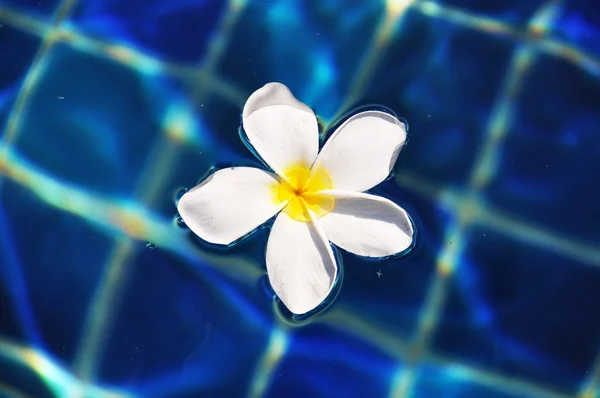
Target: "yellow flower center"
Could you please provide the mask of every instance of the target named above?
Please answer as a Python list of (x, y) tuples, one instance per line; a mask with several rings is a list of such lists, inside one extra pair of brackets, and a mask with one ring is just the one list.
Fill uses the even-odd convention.
[(278, 204), (288, 201), (288, 203), (284, 210), (293, 219), (297, 221), (304, 222), (310, 221), (309, 209), (319, 218), (330, 212), (333, 208), (335, 204), (335, 200), (331, 195), (321, 194), (320, 191), (333, 189), (333, 187), (330, 177), (323, 169), (317, 169), (311, 177), (311, 169), (301, 166), (290, 167), (284, 174), (285, 179), (275, 186), (275, 199)]

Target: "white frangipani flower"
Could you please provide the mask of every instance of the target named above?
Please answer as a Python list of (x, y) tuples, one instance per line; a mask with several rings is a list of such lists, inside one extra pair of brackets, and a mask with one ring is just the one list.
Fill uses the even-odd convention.
[(399, 253), (410, 247), (414, 236), (412, 223), (404, 210), (388, 199), (364, 193), (387, 178), (406, 139), (406, 126), (393, 116), (380, 111), (366, 111), (354, 115), (337, 128), (319, 153), (318, 121), (312, 110), (295, 98), (286, 86), (278, 83), (269, 83), (252, 94), (243, 108), (242, 124), (250, 143), (273, 172), (250, 167), (235, 167), (218, 170), (182, 196), (178, 203), (178, 211), (189, 228), (203, 240), (216, 244), (227, 245), (250, 232), (277, 214), (267, 243), (266, 262), (270, 283), (278, 297), (293, 314), (304, 314), (314, 309), (325, 300), (333, 288), (338, 269), (330, 242), (352, 253), (368, 257), (383, 257)]

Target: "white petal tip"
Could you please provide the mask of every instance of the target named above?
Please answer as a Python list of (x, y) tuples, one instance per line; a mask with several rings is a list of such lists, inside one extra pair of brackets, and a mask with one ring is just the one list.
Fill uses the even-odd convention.
[[(299, 316), (305, 315), (315, 310), (325, 302), (333, 289), (333, 284), (328, 293), (321, 292), (316, 294), (322, 297), (315, 297), (309, 292), (311, 289), (306, 290), (302, 292), (297, 291), (298, 286), (292, 289), (289, 288), (280, 283), (276, 286), (274, 286), (274, 290), (280, 293), (276, 295), (278, 299), (292, 314)], [(290, 292), (290, 290), (295, 290), (295, 292)]]
[(177, 210), (181, 218), (189, 229), (197, 236), (205, 242), (216, 245), (228, 246), (236, 240), (234, 239), (225, 239), (212, 236), (204, 230), (203, 226), (195, 221), (194, 216), (194, 211), (193, 196), (189, 194), (191, 190), (190, 190), (179, 199), (177, 206)]
[(218, 170), (201, 183), (184, 194), (178, 202), (177, 207), (180, 216), (193, 233), (208, 243), (219, 245), (229, 245), (246, 236), (274, 215), (280, 210), (280, 206), (272, 200), (272, 186), (277, 180), (275, 176), (263, 170), (247, 167), (237, 167)]
[(254, 112), (265, 107), (277, 105), (286, 105), (294, 108), (312, 113), (312, 109), (297, 99), (288, 87), (281, 83), (277, 82), (270, 82), (258, 89), (249, 96), (244, 106), (242, 114), (244, 118), (248, 117)]
[(329, 297), (337, 277), (337, 265), (330, 245), (317, 223), (295, 221), (284, 212), (279, 214), (272, 228), (267, 247), (266, 256), (267, 270), (270, 284), (280, 300), (291, 313), (298, 315), (303, 315), (314, 310)]
[(390, 257), (403, 254), (413, 245), (414, 237), (414, 228), (413, 223), (406, 211), (388, 199), (369, 194), (343, 191), (328, 191), (337, 198), (334, 210), (321, 219), (325, 232), (332, 243), (347, 251), (363, 257), (374, 258)]
[(294, 315), (298, 316), (302, 316), (307, 314), (316, 309), (323, 302), (315, 303), (317, 304), (307, 303), (298, 303), (291, 305), (286, 304), (285, 302), (281, 301), (286, 308)]
[(406, 125), (392, 114), (377, 110), (366, 110), (353, 115), (340, 125), (326, 143), (316, 161), (316, 165), (328, 171), (335, 189), (360, 192), (366, 191), (385, 180), (389, 175), (406, 140)]

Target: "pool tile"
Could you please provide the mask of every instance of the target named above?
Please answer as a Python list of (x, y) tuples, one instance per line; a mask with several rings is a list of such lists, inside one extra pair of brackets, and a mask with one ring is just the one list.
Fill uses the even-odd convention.
[(20, 89), (24, 79), (32, 63), (37, 50), (40, 44), (39, 38), (33, 36), (11, 27), (10, 25), (0, 23), (0, 53), (5, 54), (11, 54), (11, 62), (4, 62), (0, 68), (0, 139), (3, 137), (10, 113), (13, 108)]
[(17, 364), (0, 355), (0, 378), (3, 382), (0, 385), (0, 397), (4, 397), (8, 398), (18, 396), (50, 397), (54, 396), (51, 392), (47, 385), (45, 385), (39, 374), (30, 368), (21, 364)]
[[(7, 291), (12, 292), (19, 301), (9, 300), (10, 305), (15, 309), (26, 312), (18, 314), (23, 320), (32, 319), (22, 324), (32, 328), (27, 335), (40, 335), (41, 341), (28, 341), (35, 346), (40, 345), (57, 358), (67, 362), (72, 360), (76, 350), (80, 331), (87, 312), (88, 306), (114, 241), (85, 222), (81, 218), (52, 208), (42, 202), (28, 190), (10, 181), (4, 180), (0, 197), (7, 221), (2, 231), (8, 231), (10, 239), (14, 242), (35, 242), (36, 249), (32, 251), (30, 245), (16, 245), (9, 266), (13, 267), (12, 278), (22, 277), (22, 290), (20, 294), (15, 294), (12, 286)], [(12, 283), (21, 283), (14, 279)], [(13, 269), (18, 266), (18, 273)]]
[(600, 171), (598, 156), (600, 152), (600, 143), (597, 139), (597, 128), (600, 123), (600, 81), (565, 61), (550, 57), (541, 57), (523, 86), (514, 121), (498, 157), (500, 163), (495, 177), (486, 192), (486, 198), (495, 207), (530, 221), (575, 240), (579, 240), (592, 246), (598, 243), (597, 226), (588, 220), (600, 219), (600, 190), (592, 188)]
[(23, 115), (19, 138), (15, 148), (18, 153), (29, 161), (60, 179), (98, 193), (125, 196), (134, 194), (140, 175), (147, 165), (153, 162), (150, 151), (153, 141), (161, 132), (163, 118), (161, 102), (167, 102), (168, 98), (154, 95), (159, 87), (167, 86), (164, 90), (177, 94), (177, 90), (170, 80), (140, 75), (125, 66), (75, 50), (62, 43), (56, 47), (52, 54), (44, 75), (35, 90), (28, 106)]
[(464, 368), (458, 367), (439, 367), (429, 364), (421, 368), (412, 392), (412, 396), (425, 398), (448, 397), (481, 398), (537, 398), (537, 396), (531, 395), (507, 386), (505, 381), (499, 378), (494, 380), (494, 383), (485, 385), (481, 383), (476, 373), (471, 373)]
[(158, 57), (190, 64), (198, 63), (208, 50), (208, 44), (215, 34), (221, 20), (224, 16), (227, 9), (227, 1), (214, 0), (200, 1), (178, 1), (166, 3), (160, 0), (152, 0), (144, 2), (143, 6), (134, 2), (124, 2), (117, 0), (94, 0), (90, 1), (80, 1), (76, 6), (70, 21), (84, 34), (107, 42), (124, 44), (152, 54)]
[(294, 331), (284, 356), (274, 369), (270, 376), (270, 385), (266, 397), (292, 396), (297, 397), (329, 397), (333, 396), (356, 397), (387, 397), (391, 380), (399, 365), (397, 361), (362, 341), (346, 335), (342, 332), (318, 325), (310, 325)]
[(408, 143), (402, 153), (403, 170), (416, 173), (428, 180), (444, 185), (464, 185), (468, 179), (475, 159), (481, 147), (486, 128), (514, 49), (514, 43), (505, 38), (499, 38), (438, 21), (433, 21), (415, 11), (409, 11), (404, 17), (404, 21), (398, 29), (398, 34), (388, 45), (371, 82), (360, 103), (365, 104), (375, 103), (388, 107), (408, 122)]
[(347, 2), (335, 1), (305, 3), (294, 0), (250, 2), (233, 32), (220, 68), (222, 74), (250, 93), (270, 81), (279, 81), (288, 86), (297, 98), (309, 105), (320, 115), (328, 119), (336, 114), (350, 88), (351, 83), (364, 55), (367, 51), (378, 20), (385, 11), (383, 5), (375, 2), (353, 2), (351, 6)]
[[(597, 58), (600, 53), (600, 45), (597, 38), (600, 34), (600, 13), (594, 4), (584, 0), (571, 0), (562, 5), (558, 20), (551, 32), (551, 36), (571, 46), (582, 50)], [(600, 75), (600, 71), (596, 70), (596, 75)]]
[(434, 349), (458, 359), (465, 360), (492, 371), (544, 384), (562, 391), (575, 392), (587, 376), (600, 343), (600, 318), (589, 316), (589, 309), (600, 307), (600, 294), (597, 287), (600, 282), (600, 273), (598, 269), (534, 246), (518, 242), (483, 227), (473, 230), (458, 272), (454, 277), (434, 344)]
[(1, 5), (11, 10), (25, 15), (37, 17), (44, 21), (50, 22), (55, 12), (61, 3), (65, 1), (57, 0), (4, 0)]
[(525, 2), (517, 0), (504, 1), (500, 0), (494, 0), (482, 2), (475, 0), (441, 0), (440, 4), (454, 10), (459, 10), (473, 17), (482, 16), (495, 19), (519, 27), (524, 27), (539, 8), (547, 2), (542, 0), (529, 1)]
[(256, 363), (268, 342), (272, 313), (272, 304), (260, 291), (257, 283), (244, 286), (228, 279), (199, 260), (195, 261), (185, 260), (165, 251), (159, 246), (152, 250), (139, 243), (136, 247), (136, 255), (124, 266), (131, 267), (129, 282), (125, 288), (119, 308), (115, 308), (115, 326), (105, 353), (99, 376), (106, 383), (124, 386), (142, 395), (181, 396), (240, 396), (247, 390)]

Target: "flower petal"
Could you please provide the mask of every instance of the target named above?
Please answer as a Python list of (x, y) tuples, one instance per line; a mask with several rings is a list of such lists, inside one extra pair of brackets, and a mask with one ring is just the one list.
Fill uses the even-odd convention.
[(294, 220), (285, 212), (281, 212), (277, 217), (267, 243), (266, 262), (270, 283), (278, 297), (292, 313), (302, 315), (314, 309), (325, 300), (331, 291), (337, 276), (337, 267), (331, 246), (315, 219), (308, 222), (299, 222)]
[(190, 190), (182, 196), (177, 205), (179, 213), (186, 224), (196, 235), (209, 242), (217, 244), (228, 244), (250, 232), (281, 210), (283, 204), (278, 204), (274, 199), (273, 186), (278, 183), (278, 177), (260, 169), (248, 167), (233, 167), (216, 171), (200, 184)]
[(243, 127), (251, 144), (262, 158), (276, 173), (283, 176), (285, 169), (294, 166), (310, 167), (316, 158), (318, 151), (318, 123), (315, 115), (310, 108), (295, 98), (287, 87), (279, 83), (269, 83), (253, 93), (248, 99), (243, 110)]
[(322, 168), (329, 174), (335, 190), (365, 191), (375, 186), (387, 178), (393, 168), (399, 153), (406, 139), (406, 126), (395, 117), (387, 113), (379, 111), (365, 111), (352, 116), (337, 129), (326, 143), (318, 157), (312, 169)]
[(355, 254), (368, 257), (381, 257), (400, 253), (411, 246), (414, 233), (412, 223), (405, 210), (389, 200), (382, 197), (363, 193), (344, 191), (322, 191), (335, 197), (335, 208), (319, 220), (329, 240), (336, 245)]

